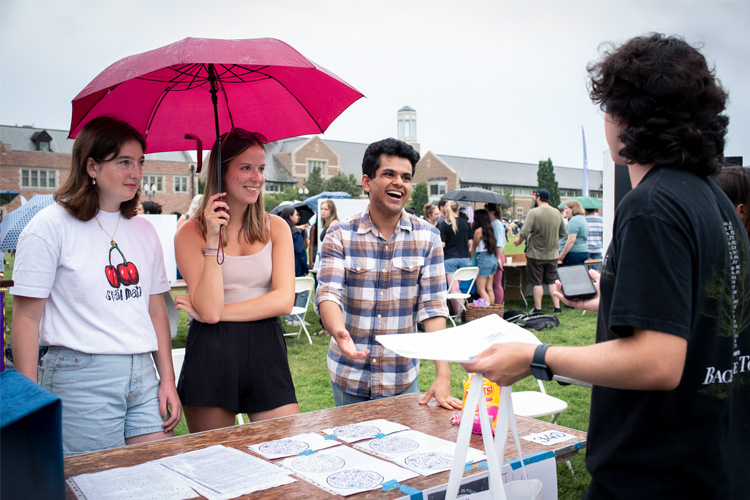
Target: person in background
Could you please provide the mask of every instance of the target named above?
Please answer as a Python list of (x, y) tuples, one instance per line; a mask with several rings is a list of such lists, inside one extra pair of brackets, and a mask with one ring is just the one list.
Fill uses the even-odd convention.
[[(586, 210), (586, 221), (588, 225), (589, 231), (587, 242), (589, 259), (601, 259), (603, 251), (603, 217), (598, 213), (598, 209), (593, 209), (591, 210)], [(591, 266), (592, 269), (599, 270), (600, 268), (600, 264), (596, 264)]]
[[(317, 288), (317, 272), (320, 264), (319, 255), (319, 243), (323, 241), (328, 231), (339, 219), (337, 212), (337, 207), (333, 200), (329, 199), (321, 202), (320, 207), (320, 212), (318, 216), (321, 223), (319, 237), (316, 237), (318, 225), (318, 221), (312, 226), (311, 233), (311, 240), (313, 243), (310, 247), (314, 262), (313, 275), (316, 281), (316, 290)], [(317, 336), (322, 335), (331, 335), (324, 328), (313, 334)]]
[(515, 246), (519, 246), (523, 241), (527, 240), (525, 251), (527, 258), (527, 264), (526, 269), (528, 282), (533, 287), (534, 307), (531, 313), (542, 313), (542, 300), (544, 293), (543, 285), (548, 285), (553, 305), (553, 312), (557, 313), (561, 312), (559, 301), (554, 295), (559, 253), (558, 248), (558, 241), (566, 235), (565, 223), (559, 211), (549, 205), (549, 192), (544, 189), (539, 189), (536, 194), (534, 204), (521, 228), (519, 235), (514, 242)]
[[(456, 201), (450, 200), (444, 205), (445, 220), (438, 223), (437, 228), (439, 230), (443, 248), (445, 275), (447, 286), (451, 285), (455, 272), (460, 268), (469, 266), (471, 257), (469, 243), (472, 237), (471, 225), (464, 219), (457, 216), (458, 210), (458, 205)], [(457, 312), (461, 306), (458, 300), (451, 300), (450, 305), (453, 311)], [(459, 283), (454, 283), (449, 292), (456, 293), (460, 292)]]
[(179, 217), (177, 221), (177, 230), (188, 220), (195, 215), (200, 206), (201, 200), (203, 196), (202, 193), (194, 196), (187, 212)]
[(733, 203), (748, 235), (750, 235), (750, 171), (749, 167), (730, 166), (722, 169), (713, 179)]
[(503, 279), (503, 273), (505, 257), (504, 256), (504, 247), (506, 243), (506, 228), (502, 220), (502, 214), (500, 206), (496, 204), (487, 204), (486, 207), (489, 213), (493, 230), (495, 234), (496, 240), (495, 256), (498, 263), (498, 267), (493, 279), (493, 288), (495, 300), (495, 304), (502, 305), (504, 300)]
[(425, 220), (432, 226), (437, 226), (438, 222), (440, 218), (440, 211), (437, 206), (431, 203), (429, 203), (424, 205), (423, 210)]
[(141, 203), (144, 214), (162, 214), (162, 206), (155, 202), (148, 200)]
[(479, 268), (479, 273), (476, 281), (477, 293), (490, 304), (495, 304), (495, 298), (493, 284), (494, 275), (498, 267), (498, 262), (495, 254), (496, 244), (495, 234), (490, 219), (489, 212), (484, 209), (475, 210), (474, 217), (474, 222), (472, 227), (473, 235), (470, 252), (472, 257), (476, 256), (477, 267)]
[[(145, 218), (136, 217), (146, 144), (140, 133), (127, 123), (107, 116), (90, 120), (79, 133), (73, 146), (70, 174), (55, 194), (56, 203), (40, 211), (23, 230), (18, 243), (14, 270), (12, 344), (16, 369), (62, 399), (62, 436), (64, 457), (170, 437), (181, 418), (181, 405), (175, 386), (168, 318), (162, 294), (169, 290), (160, 242), (153, 226)], [(39, 363), (39, 344), (50, 347)]]
[(493, 346), (464, 368), (479, 373), (504, 387), (533, 374), (544, 381), (558, 375), (593, 384), (585, 461), (592, 478), (583, 500), (655, 498), (690, 499), (747, 499), (750, 488), (747, 460), (750, 443), (750, 307), (750, 251), (744, 227), (731, 202), (709, 177), (720, 171), (729, 119), (723, 113), (728, 97), (703, 55), (680, 38), (655, 34), (631, 39), (589, 68), (592, 98), (604, 111), (605, 135), (614, 164), (627, 165), (632, 189), (621, 201), (615, 213), (612, 240), (603, 259), (601, 274), (590, 270), (600, 292), (593, 300), (565, 300), (558, 286), (557, 296), (566, 303), (598, 313), (596, 344), (578, 347), (502, 343)]
[[(413, 147), (402, 141), (390, 138), (370, 144), (364, 154), (362, 166), (362, 186), (371, 201), (362, 212), (338, 224), (329, 231), (322, 245), (319, 284), (315, 299), (315, 305), (324, 326), (333, 335), (327, 356), (334, 400), (337, 406), (397, 395), (419, 392), (419, 360), (396, 355), (374, 340), (376, 335), (414, 333), (419, 321), (427, 332), (445, 329), (447, 314), (442, 246), (437, 229), (420, 219), (406, 215), (404, 207), (411, 195), (413, 174), (420, 155)], [(434, 396), (437, 402), (447, 409), (461, 408), (461, 401), (451, 395), (449, 363), (435, 360), (436, 377), (420, 404), (427, 404)]]
[(560, 240), (558, 249), (559, 253), (560, 266), (567, 266), (583, 264), (589, 256), (587, 242), (589, 230), (584, 211), (580, 203), (576, 200), (570, 200), (565, 203), (564, 216), (568, 221), (566, 228), (567, 235)]
[[(307, 260), (306, 248), (302, 230), (297, 227), (300, 220), (300, 216), (297, 210), (293, 207), (285, 207), (278, 215), (286, 221), (290, 228), (292, 235), (295, 260), (295, 277), (300, 277), (307, 276), (309, 272), (309, 268)], [(307, 302), (309, 291), (304, 291), (296, 295), (296, 300), (294, 305), (297, 307), (304, 307)], [(296, 316), (291, 315), (287, 315), (285, 319), (288, 325), (297, 325), (299, 321)]]
[(445, 207), (448, 201), (448, 200), (442, 198), (440, 199), (439, 199), (437, 204), (440, 215), (438, 221), (438, 223), (443, 221), (445, 218)]
[[(190, 293), (175, 296), (176, 307), (193, 318), (189, 326), (184, 362), (178, 383), (178, 391), (185, 406), (185, 415), (190, 433), (234, 425), (236, 413), (247, 413), (251, 422), (300, 413), (288, 362), (286, 344), (279, 316), (291, 313), (295, 296), (294, 252), (291, 232), (287, 223), (279, 217), (265, 213), (262, 195), (265, 178), (265, 138), (259, 134), (235, 128), (221, 136), (221, 170), (218, 164), (218, 141), (214, 143), (209, 158), (205, 191), (196, 215), (183, 224), (175, 236), (175, 256)], [(217, 193), (219, 171), (225, 192)]]

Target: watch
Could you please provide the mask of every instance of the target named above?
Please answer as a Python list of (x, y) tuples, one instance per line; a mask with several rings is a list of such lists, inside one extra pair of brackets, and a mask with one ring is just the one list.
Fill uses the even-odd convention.
[(530, 366), (532, 375), (537, 379), (547, 381), (552, 380), (553, 375), (551, 370), (545, 362), (545, 358), (546, 350), (551, 346), (547, 344), (541, 344), (536, 347), (532, 361)]

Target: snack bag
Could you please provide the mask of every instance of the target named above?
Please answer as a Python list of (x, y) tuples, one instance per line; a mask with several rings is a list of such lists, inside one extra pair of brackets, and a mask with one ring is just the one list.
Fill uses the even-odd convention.
[[(499, 408), (500, 393), (501, 389), (498, 385), (483, 377), (483, 388), (489, 417), (490, 417), (493, 434), (495, 430)], [(476, 434), (481, 434), (481, 426), (479, 418), (479, 407), (477, 406), (474, 417), (472, 432)], [(469, 379), (463, 381), (464, 392), (463, 399), (463, 404), (465, 405), (471, 381), (471, 374), (469, 374)]]

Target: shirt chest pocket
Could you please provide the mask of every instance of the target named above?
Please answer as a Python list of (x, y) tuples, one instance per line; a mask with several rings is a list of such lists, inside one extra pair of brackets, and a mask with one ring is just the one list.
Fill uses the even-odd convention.
[(416, 298), (418, 295), (418, 290), (419, 280), (424, 263), (424, 257), (418, 256), (412, 257), (396, 257), (392, 259), (391, 271), (389, 274), (389, 284), (392, 290), (397, 297), (402, 299), (409, 298)]
[(345, 283), (347, 287), (363, 287), (366, 282), (374, 280), (378, 278), (375, 260), (366, 258), (349, 258), (347, 257), (344, 264), (345, 266)]

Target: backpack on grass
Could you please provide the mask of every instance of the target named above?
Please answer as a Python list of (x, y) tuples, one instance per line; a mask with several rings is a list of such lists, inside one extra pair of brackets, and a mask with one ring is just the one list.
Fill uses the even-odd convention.
[(504, 313), (504, 319), (509, 322), (517, 324), (525, 328), (538, 331), (547, 328), (553, 328), (559, 326), (559, 320), (557, 316), (537, 313), (525, 313), (520, 310), (509, 310)]

